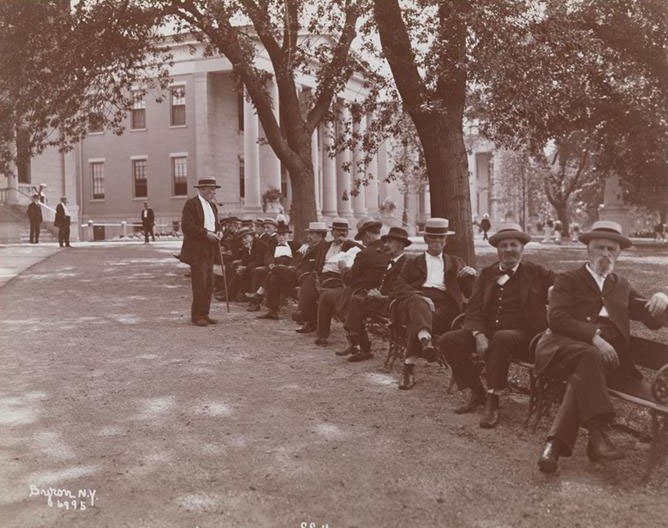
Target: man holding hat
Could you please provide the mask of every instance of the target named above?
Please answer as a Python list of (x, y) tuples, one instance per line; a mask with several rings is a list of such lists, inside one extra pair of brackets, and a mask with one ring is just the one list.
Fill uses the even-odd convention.
[[(318, 301), (317, 328), (317, 335), (316, 344), (324, 346), (328, 343), (333, 313), (346, 314), (351, 296), (355, 292), (378, 287), (389, 259), (384, 250), (384, 244), (380, 239), (380, 230), (382, 226), (382, 222), (366, 217), (358, 221), (355, 239), (364, 243), (364, 249), (352, 248), (341, 255), (340, 268), (343, 275), (345, 284), (322, 292)], [(350, 255), (354, 255), (354, 262), (350, 262)]]
[(219, 252), (219, 226), (216, 206), (214, 202), (216, 189), (221, 187), (216, 183), (215, 178), (200, 178), (198, 184), (194, 186), (198, 189), (198, 196), (187, 200), (183, 208), (181, 224), (184, 237), (179, 260), (191, 266), (191, 279), (193, 294), (193, 299), (191, 309), (191, 320), (194, 325), (203, 327), (218, 322), (209, 316), (213, 285), (213, 267), (215, 255)]
[(347, 361), (356, 362), (371, 358), (371, 347), (368, 335), (363, 324), (364, 319), (372, 314), (387, 315), (391, 297), (399, 274), (405, 259), (405, 248), (412, 243), (408, 238), (408, 233), (401, 227), (392, 227), (387, 234), (383, 235), (380, 239), (389, 262), (382, 274), (382, 279), (378, 286), (357, 291), (352, 296), (344, 325), (346, 335), (350, 345), (346, 350), (337, 352), (336, 355), (344, 356), (351, 354)]
[(407, 326), (407, 348), (401, 382), (399, 388), (403, 390), (409, 389), (415, 384), (414, 371), (418, 356), (434, 362), (438, 359), (438, 353), (432, 343), (432, 335), (442, 333), (448, 329), (453, 319), (462, 311), (464, 296), (468, 297), (471, 293), (473, 282), (477, 273), (475, 269), (466, 265), (459, 257), (445, 254), (446, 238), (455, 233), (449, 230), (449, 221), (444, 218), (430, 218), (425, 225), (424, 239), (427, 245), (427, 251), (417, 256), (407, 259), (397, 281), (396, 295), (398, 303), (393, 323)]
[[(313, 260), (312, 273), (304, 277), (299, 294), (298, 309), (294, 318), (303, 325), (295, 331), (299, 333), (309, 333), (316, 330), (317, 312), (319, 289), (337, 288), (343, 285), (341, 269), (351, 266), (355, 255), (361, 248), (360, 244), (347, 239), (349, 228), (348, 220), (342, 218), (334, 218), (331, 227), (332, 241), (326, 241), (324, 239), (313, 248), (309, 258)], [(314, 233), (314, 237), (319, 235)]]
[[(470, 389), (470, 397), (464, 405), (455, 409), (455, 413), (460, 414), (472, 412), (480, 405), (485, 403), (485, 413), (479, 425), (484, 428), (494, 428), (499, 422), (499, 394), (506, 388), (508, 370), (511, 359), (530, 361), (528, 354), (528, 345), (532, 337), (547, 328), (546, 315), (547, 293), (554, 280), (554, 273), (522, 258), (524, 247), (530, 238), (517, 223), (500, 224), (497, 232), (489, 238), (489, 243), (497, 249), (498, 261), (482, 270), (474, 285), (472, 297), (467, 307), (463, 328), (445, 333), (439, 340), (440, 351), (452, 368), (459, 390)], [(480, 365), (483, 360), (486, 365), (487, 394), (481, 383), (480, 376)]]
[(558, 274), (549, 301), (549, 327), (536, 346), (535, 369), (537, 375), (567, 380), (566, 390), (538, 463), (541, 472), (551, 473), (556, 470), (559, 456), (570, 456), (581, 425), (589, 431), (587, 454), (591, 461), (622, 458), (623, 454), (612, 446), (605, 431), (615, 414), (607, 389), (625, 380), (642, 377), (633, 362), (633, 351), (629, 348), (630, 320), (640, 321), (653, 330), (666, 323), (666, 311), (668, 296), (660, 291), (647, 300), (632, 288), (628, 280), (613, 272), (621, 250), (631, 246), (631, 241), (621, 233), (621, 225), (611, 221), (598, 221), (593, 224), (591, 231), (581, 234), (579, 240), (587, 245), (587, 262), (577, 269)]

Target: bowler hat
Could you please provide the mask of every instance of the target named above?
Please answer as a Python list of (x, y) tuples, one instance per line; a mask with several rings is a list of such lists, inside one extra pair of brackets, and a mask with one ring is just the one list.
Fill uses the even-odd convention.
[(401, 241), (405, 247), (411, 244), (411, 242), (408, 237), (408, 234), (406, 230), (400, 227), (391, 227), (388, 233), (382, 236), (381, 239), (384, 242), (391, 238)]
[(349, 224), (347, 219), (343, 218), (334, 218), (331, 225), (331, 229), (343, 229), (348, 230), (349, 228)]
[(216, 183), (216, 178), (212, 178), (208, 177), (210, 178), (200, 178), (197, 184), (193, 187), (200, 188), (205, 187), (209, 187), (220, 188), (221, 186)]
[(579, 240), (587, 245), (592, 239), (607, 239), (619, 243), (621, 249), (629, 248), (632, 244), (631, 240), (623, 235), (621, 226), (618, 222), (601, 220), (594, 223), (590, 231), (583, 233), (579, 236)]
[(292, 232), (288, 224), (282, 223), (281, 222), (278, 226), (277, 231), (278, 234), (285, 234), (290, 233)]
[(519, 224), (511, 222), (507, 222), (499, 225), (496, 233), (489, 238), (489, 243), (496, 248), (500, 242), (505, 239), (515, 239), (521, 242), (523, 245), (530, 241), (531, 237), (527, 233), (523, 232)]
[(310, 222), (308, 227), (307, 232), (318, 232), (325, 233), (329, 230), (325, 222)]
[(363, 233), (367, 230), (375, 228), (381, 229), (383, 223), (370, 217), (364, 217), (358, 221), (357, 226), (357, 232), (354, 238), (356, 240), (361, 240)]
[(426, 221), (424, 231), (424, 235), (429, 236), (446, 236), (453, 235), (456, 233), (453, 231), (449, 231), (449, 223), (448, 219), (435, 217), (436, 218), (431, 218)]

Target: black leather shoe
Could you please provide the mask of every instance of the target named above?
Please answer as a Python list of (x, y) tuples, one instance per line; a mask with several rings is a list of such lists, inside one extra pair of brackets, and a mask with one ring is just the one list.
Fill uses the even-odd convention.
[(486, 397), (485, 392), (480, 389), (473, 389), (470, 393), (468, 400), (462, 405), (454, 409), (454, 414), (463, 414), (475, 412), (477, 408), (485, 403)]
[(353, 354), (353, 355), (359, 353), (359, 348), (355, 345), (350, 345), (349, 347), (344, 350), (337, 351), (336, 350), (335, 355), (340, 356), (345, 356)]
[(327, 346), (328, 344), (328, 338), (324, 337), (319, 337), (315, 340), (315, 344), (321, 346)]
[(257, 317), (259, 319), (279, 320), (279, 317), (277, 312), (273, 310), (269, 310), (268, 312), (264, 314)]
[(210, 316), (205, 316), (204, 318), (208, 324), (213, 325), (217, 324), (218, 321), (215, 319), (208, 317)]
[(360, 351), (356, 353), (351, 355), (348, 359), (349, 362), (358, 362), (370, 359), (374, 356), (368, 351)]
[(401, 390), (408, 390), (412, 388), (415, 384), (414, 365), (410, 364), (405, 364), (403, 368), (401, 382), (398, 388)]
[(553, 473), (557, 470), (559, 456), (560, 452), (559, 447), (558, 440), (552, 439), (547, 441), (539, 459), (538, 464), (540, 471), (547, 473)]
[(484, 415), (479, 424), (481, 428), (491, 429), (497, 427), (499, 420), (499, 399), (498, 395), (492, 394), (487, 394), (485, 405)]
[(198, 319), (192, 320), (192, 323), (197, 326), (204, 327), (209, 325), (209, 324), (206, 319), (202, 318)]
[(305, 323), (305, 324), (295, 330), (296, 332), (304, 334), (311, 333), (316, 330), (316, 326), (310, 323)]
[(605, 433), (600, 429), (591, 429), (589, 432), (589, 439), (586, 450), (587, 455), (591, 462), (595, 462), (609, 460), (616, 460), (624, 458), (624, 454), (615, 447)]
[(439, 358), (439, 354), (437, 349), (433, 346), (431, 338), (422, 338), (420, 341), (422, 349), (422, 357), (429, 362), (436, 362)]
[(303, 315), (301, 311), (297, 310), (298, 311), (293, 312), (291, 316), (292, 320), (296, 322), (301, 324), (303, 320)]

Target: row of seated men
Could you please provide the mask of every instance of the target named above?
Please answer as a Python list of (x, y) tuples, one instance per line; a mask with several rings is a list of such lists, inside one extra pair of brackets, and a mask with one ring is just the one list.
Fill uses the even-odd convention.
[[(277, 225), (276, 244), (265, 255), (265, 268), (252, 283), (251, 310), (259, 310), (263, 297), (268, 310), (260, 319), (279, 319), (279, 302), (299, 285), (298, 308), (293, 318), (302, 325), (296, 331), (305, 334), (316, 331), (316, 345), (327, 346), (332, 316), (337, 313), (343, 320), (349, 347), (336, 355), (349, 355), (349, 362), (372, 358), (370, 342), (362, 321), (376, 313), (391, 318), (392, 324), (406, 327), (407, 346), (399, 389), (408, 390), (415, 384), (415, 370), (419, 357), (431, 362), (445, 360), (452, 368), (458, 388), (470, 392), (466, 401), (455, 413), (471, 413), (484, 406), (480, 427), (493, 428), (499, 424), (499, 399), (507, 385), (510, 361), (522, 360), (536, 363), (536, 374), (567, 380), (567, 388), (537, 465), (543, 472), (555, 472), (559, 456), (570, 456), (581, 426), (590, 431), (586, 454), (594, 461), (620, 458), (623, 454), (613, 446), (606, 432), (614, 411), (606, 388), (638, 374), (629, 346), (629, 320), (639, 320), (653, 330), (667, 323), (668, 295), (659, 291), (648, 300), (639, 295), (624, 278), (613, 272), (620, 251), (632, 245), (615, 222), (598, 222), (579, 239), (587, 245), (587, 261), (574, 270), (558, 274), (523, 258), (524, 246), (531, 238), (515, 223), (502, 224), (488, 242), (497, 249), (498, 261), (479, 272), (445, 251), (447, 237), (453, 234), (446, 218), (428, 219), (424, 229), (425, 252), (409, 255), (403, 252), (411, 243), (404, 229), (394, 227), (381, 237), (381, 223), (367, 217), (358, 223), (354, 241), (348, 239), (349, 226), (345, 219), (335, 219), (331, 226), (332, 241), (326, 241), (327, 227), (322, 221), (309, 224), (307, 245), (291, 248), (288, 242), (289, 227)], [(450, 330), (452, 320), (465, 310), (462, 329)], [(534, 357), (529, 357), (529, 341), (542, 332)], [(551, 287), (548, 326), (548, 291)], [(288, 245), (290, 254), (278, 248)]]

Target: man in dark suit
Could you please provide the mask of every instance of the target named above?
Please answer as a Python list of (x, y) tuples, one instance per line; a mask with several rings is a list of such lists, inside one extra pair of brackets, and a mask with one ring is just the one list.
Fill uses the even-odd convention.
[(145, 238), (145, 244), (149, 244), (149, 235), (151, 236), (153, 241), (155, 241), (154, 230), (154, 225), (155, 221), (154, 212), (152, 208), (150, 208), (149, 202), (145, 200), (144, 204), (144, 208), (142, 209), (141, 216), (142, 225)]
[[(500, 224), (498, 231), (489, 239), (489, 243), (497, 249), (498, 261), (482, 270), (474, 285), (472, 296), (466, 310), (463, 329), (446, 332), (439, 340), (439, 349), (452, 368), (459, 390), (471, 389), (470, 397), (464, 405), (454, 410), (458, 414), (473, 412), (480, 404), (485, 403), (485, 413), (480, 423), (482, 428), (494, 428), (499, 422), (499, 394), (506, 388), (508, 370), (511, 359), (530, 361), (528, 354), (528, 345), (532, 337), (547, 328), (546, 315), (547, 292), (554, 279), (554, 273), (522, 258), (524, 247), (531, 237), (522, 231), (519, 225), (512, 223)], [(487, 395), (480, 381), (480, 364), (484, 359), (486, 366)]]
[(257, 252), (251, 252), (251, 263), (252, 271), (251, 280), (252, 294), (250, 305), (247, 310), (252, 312), (259, 311), (264, 295), (264, 290), (263, 285), (269, 270), (266, 265), (267, 260), (272, 257), (278, 242), (277, 233), (278, 225), (277, 221), (271, 218), (267, 218), (262, 221), (262, 232), (256, 239), (255, 247), (257, 247)]
[[(250, 254), (254, 238), (253, 228), (243, 227), (236, 233), (232, 246), (230, 268), (230, 283), (229, 298), (239, 302), (243, 302), (247, 300), (245, 294), (251, 290), (251, 280), (249, 268), (250, 258)], [(218, 295), (217, 300), (225, 300), (224, 296)]]
[(388, 260), (386, 267), (382, 274), (379, 284), (373, 287), (360, 289), (352, 295), (344, 326), (350, 346), (345, 350), (336, 352), (336, 355), (343, 356), (350, 354), (348, 361), (357, 362), (372, 358), (370, 341), (363, 323), (365, 318), (373, 314), (387, 316), (391, 297), (398, 277), (405, 259), (405, 248), (411, 244), (406, 231), (399, 227), (392, 227), (387, 234), (383, 235), (380, 240), (384, 246), (384, 250)]
[(384, 250), (384, 244), (380, 239), (381, 222), (367, 217), (360, 220), (357, 225), (355, 240), (360, 241), (364, 244), (364, 249), (352, 248), (342, 254), (339, 268), (345, 282), (338, 287), (325, 290), (321, 292), (318, 302), (317, 325), (317, 335), (316, 344), (323, 346), (327, 345), (330, 332), (332, 316), (336, 313), (345, 315), (352, 292), (378, 287), (382, 279), (382, 275), (387, 266), (389, 258)]
[[(304, 324), (295, 331), (299, 333), (309, 333), (316, 330), (318, 298), (320, 289), (339, 288), (343, 283), (341, 270), (346, 260), (354, 256), (354, 251), (358, 251), (362, 248), (357, 242), (347, 239), (349, 228), (348, 220), (341, 218), (334, 218), (331, 227), (331, 233), (334, 240), (328, 241), (323, 240), (312, 248), (308, 259), (313, 259), (313, 267), (312, 272), (305, 276), (302, 282), (299, 294), (298, 309), (294, 318)], [(346, 253), (352, 249), (352, 253)]]
[(27, 213), (30, 223), (30, 243), (39, 243), (39, 235), (41, 223), (43, 220), (41, 208), (39, 200), (39, 195), (34, 195), (27, 209)]
[(210, 306), (213, 288), (213, 267), (215, 255), (219, 250), (219, 241), (221, 237), (218, 233), (219, 229), (218, 214), (214, 201), (216, 189), (221, 187), (216, 184), (215, 178), (200, 178), (196, 186), (199, 195), (186, 201), (183, 209), (181, 222), (184, 238), (180, 256), (181, 261), (190, 265), (191, 269), (191, 281), (193, 293), (193, 299), (191, 309), (191, 320), (194, 325), (204, 327), (210, 324), (216, 324), (216, 320), (209, 317)]
[(593, 224), (591, 231), (582, 234), (578, 239), (587, 245), (588, 260), (586, 264), (574, 270), (557, 275), (549, 303), (549, 327), (536, 346), (535, 368), (537, 375), (567, 380), (566, 390), (538, 463), (541, 472), (551, 473), (556, 470), (559, 456), (570, 456), (581, 425), (589, 430), (587, 454), (591, 461), (622, 458), (622, 453), (613, 446), (607, 437), (606, 429), (615, 413), (607, 389), (625, 380), (642, 377), (633, 362), (633, 351), (629, 349), (630, 320), (638, 320), (654, 330), (666, 323), (666, 310), (668, 298), (663, 292), (657, 293), (648, 301), (640, 296), (625, 279), (614, 273), (615, 264), (621, 250), (631, 246), (631, 241), (621, 233), (621, 225), (610, 221), (598, 221)]
[(450, 326), (452, 321), (463, 309), (464, 296), (469, 298), (477, 271), (466, 265), (461, 258), (445, 254), (446, 237), (455, 233), (449, 230), (449, 220), (442, 218), (430, 218), (425, 225), (424, 239), (427, 245), (427, 251), (419, 255), (406, 260), (397, 281), (396, 293), (398, 305), (393, 323), (407, 327), (407, 348), (400, 387), (403, 391), (409, 389), (415, 384), (414, 371), (418, 356), (434, 362), (438, 359), (438, 353), (432, 342), (432, 336), (445, 332)]
[(60, 247), (67, 246), (65, 247), (70, 247), (70, 233), (71, 215), (67, 206), (67, 197), (62, 197), (60, 202), (56, 208), (56, 213), (54, 221), (54, 226), (59, 228), (58, 238)]

